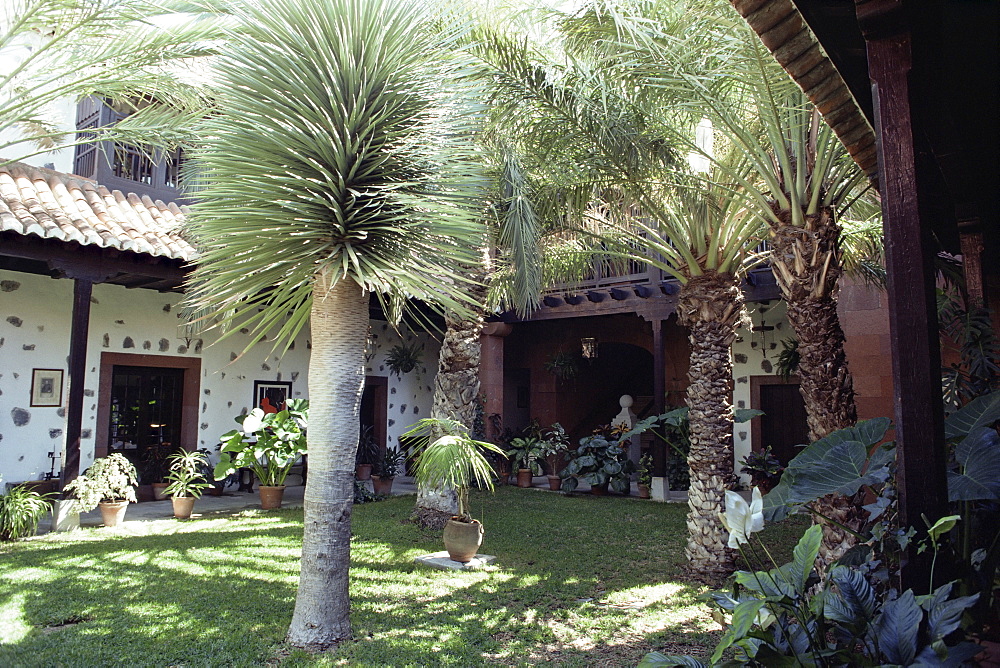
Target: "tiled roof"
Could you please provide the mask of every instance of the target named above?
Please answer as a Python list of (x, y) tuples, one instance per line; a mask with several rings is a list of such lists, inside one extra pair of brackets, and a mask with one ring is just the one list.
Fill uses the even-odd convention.
[(825, 119), (858, 165), (875, 184), (878, 177), (876, 135), (854, 98), (845, 82), (792, 0), (729, 0), (780, 64), (803, 90)]
[(77, 242), (81, 244), (189, 261), (196, 259), (196, 250), (183, 238), (182, 231), (186, 208), (130, 193), (111, 191), (91, 180), (19, 163), (0, 166), (0, 232), (12, 231), (23, 235)]

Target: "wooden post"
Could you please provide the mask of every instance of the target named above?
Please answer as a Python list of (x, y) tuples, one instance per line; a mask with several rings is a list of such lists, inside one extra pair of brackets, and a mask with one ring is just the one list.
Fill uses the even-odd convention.
[(77, 278), (74, 282), (74, 294), (71, 326), (69, 360), (69, 385), (67, 409), (66, 442), (66, 453), (62, 469), (61, 486), (65, 486), (79, 475), (83, 409), (90, 310), (93, 282), (87, 279)]
[[(875, 111), (886, 254), (897, 445), (897, 477), (900, 526), (926, 530), (923, 515), (933, 523), (947, 508), (941, 379), (940, 348), (936, 318), (930, 225), (921, 198), (922, 167), (916, 162), (915, 137), (910, 101), (910, 76), (912, 65), (911, 37), (900, 0), (857, 0), (858, 19), (866, 40)], [(911, 547), (902, 566), (902, 588), (913, 588), (916, 594), (927, 593), (931, 550), (919, 555)]]
[[(654, 367), (653, 378), (654, 412), (657, 416), (665, 411), (665, 349), (663, 328), (664, 320), (655, 317), (652, 321), (653, 341), (653, 363)], [(653, 439), (652, 456), (652, 476), (666, 477), (666, 462), (667, 456), (666, 445), (659, 437)]]

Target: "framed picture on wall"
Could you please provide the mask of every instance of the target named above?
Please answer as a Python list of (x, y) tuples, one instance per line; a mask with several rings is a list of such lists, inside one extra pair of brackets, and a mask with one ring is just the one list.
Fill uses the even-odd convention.
[(267, 413), (273, 413), (285, 409), (287, 400), (291, 398), (292, 392), (292, 382), (288, 381), (268, 381), (256, 380), (254, 383), (254, 396), (255, 398), (253, 406), (261, 408)]
[(63, 382), (64, 371), (60, 369), (37, 369), (33, 369), (30, 402), (30, 407), (58, 407), (62, 405)]

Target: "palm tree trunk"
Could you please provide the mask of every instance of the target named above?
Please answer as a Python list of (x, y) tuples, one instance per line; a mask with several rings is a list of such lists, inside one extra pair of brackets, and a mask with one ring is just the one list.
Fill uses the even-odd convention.
[(311, 314), (312, 346), (309, 367), (309, 394), (310, 401), (308, 439), (309, 473), (304, 498), (304, 528), (300, 578), (293, 617), (287, 636), (290, 645), (312, 651), (322, 651), (351, 637), (349, 600), (350, 526), (353, 502), (354, 464), (359, 435), (359, 412), (364, 383), (364, 352), (368, 320), (368, 297), (360, 286), (351, 278), (341, 278), (330, 288), (332, 277), (320, 273), (316, 279)]
[(680, 290), (677, 309), (679, 325), (687, 327), (691, 348), (686, 401), (689, 409), (690, 450), (688, 461), (690, 472), (687, 555), (689, 575), (700, 580), (718, 582), (734, 571), (734, 552), (726, 546), (728, 536), (718, 517), (725, 507), (725, 491), (735, 485), (734, 465), (732, 400), (733, 388), (731, 347), (738, 327), (745, 316), (743, 295), (735, 276), (727, 273), (709, 273), (692, 279)]
[[(843, 272), (838, 246), (840, 227), (832, 209), (826, 208), (813, 215), (806, 216), (804, 228), (788, 224), (773, 227), (772, 267), (787, 304), (787, 317), (798, 339), (800, 391), (804, 399), (811, 441), (819, 440), (833, 431), (855, 425), (857, 418), (853, 382), (844, 350), (844, 335), (837, 313), (838, 281)], [(856, 531), (861, 523), (860, 514), (855, 505), (843, 496), (827, 496), (815, 503), (816, 512)], [(820, 553), (821, 568), (839, 558), (856, 542), (854, 536), (835, 524), (824, 522), (824, 535)], [(781, 220), (790, 220), (790, 214), (779, 212)]]
[[(474, 318), (459, 319), (450, 314), (446, 315), (447, 326), (439, 355), (438, 368), (435, 380), (431, 417), (438, 419), (454, 419), (471, 428), (475, 420), (480, 387), (479, 374), (481, 348), (480, 337), (484, 322), (481, 308), (477, 309)], [(426, 528), (442, 529), (449, 519), (459, 512), (455, 489), (432, 489), (419, 487), (413, 521)], [(482, 284), (472, 291), (473, 296), (484, 304), (486, 289)]]

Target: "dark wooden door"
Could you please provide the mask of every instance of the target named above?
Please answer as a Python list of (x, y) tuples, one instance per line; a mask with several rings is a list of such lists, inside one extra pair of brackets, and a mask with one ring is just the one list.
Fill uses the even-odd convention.
[(113, 371), (110, 403), (109, 452), (121, 452), (137, 466), (141, 484), (147, 484), (160, 481), (166, 471), (166, 457), (180, 448), (181, 418), (185, 369), (123, 366), (115, 365)]
[(785, 466), (800, 450), (797, 446), (808, 443), (808, 428), (806, 420), (806, 412), (798, 384), (773, 384), (759, 386), (760, 397), (758, 408), (765, 413), (760, 418), (760, 439), (754, 442), (755, 449), (762, 449), (770, 444), (775, 455)]

